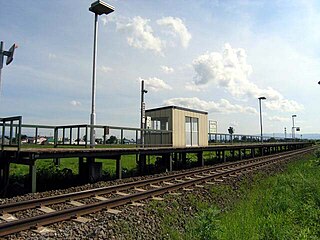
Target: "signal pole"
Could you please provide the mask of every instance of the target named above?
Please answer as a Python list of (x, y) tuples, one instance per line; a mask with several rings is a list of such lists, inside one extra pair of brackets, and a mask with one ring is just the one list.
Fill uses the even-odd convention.
[(144, 85), (144, 81), (142, 78), (141, 83), (141, 119), (140, 119), (141, 121), (140, 125), (141, 131), (141, 135), (140, 133), (142, 147), (144, 147), (144, 132), (146, 119), (145, 118), (145, 109), (144, 94), (148, 92), (149, 91), (145, 90)]
[(4, 56), (8, 57), (7, 58), (6, 63), (6, 65), (8, 65), (13, 61), (13, 57), (14, 51), (18, 46), (15, 44), (13, 44), (9, 50), (10, 51), (4, 51), (4, 44), (2, 40), (0, 43), (0, 88), (1, 86), (1, 74), (3, 66), (4, 60)]

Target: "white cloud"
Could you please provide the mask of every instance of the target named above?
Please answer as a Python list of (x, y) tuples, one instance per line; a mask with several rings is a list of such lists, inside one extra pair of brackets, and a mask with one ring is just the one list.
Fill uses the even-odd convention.
[(103, 65), (99, 67), (98, 70), (104, 73), (107, 73), (112, 71), (114, 69), (110, 68), (112, 67), (104, 66)]
[(184, 23), (180, 18), (168, 17), (164, 17), (161, 19), (157, 20), (157, 24), (158, 24), (161, 26), (165, 26), (169, 28), (171, 34), (179, 37), (181, 44), (184, 48), (187, 48), (192, 37), (190, 33)]
[(54, 54), (52, 53), (49, 53), (48, 58), (51, 59), (49, 60), (54, 59), (58, 57)]
[(165, 45), (165, 42), (164, 42), (159, 38), (155, 36), (154, 35), (152, 27), (149, 24), (150, 20), (149, 19), (145, 19), (139, 16), (137, 16), (132, 19), (128, 20), (127, 24), (120, 21), (117, 22), (117, 30), (121, 30), (126, 32), (129, 36), (127, 37), (127, 41), (130, 46), (140, 49), (149, 50), (156, 52), (158, 54), (163, 55), (162, 51)]
[(252, 66), (247, 63), (247, 56), (245, 50), (240, 48), (236, 49), (231, 47), (230, 44), (225, 44), (223, 52), (221, 53), (216, 52), (206, 53), (193, 60), (193, 66), (196, 73), (193, 84), (201, 86), (202, 85), (206, 86), (210, 83), (212, 83), (219, 87), (226, 89), (234, 97), (242, 99), (249, 99), (256, 98), (263, 96), (267, 98), (266, 105), (267, 108), (273, 110), (278, 110), (290, 112), (295, 112), (303, 109), (303, 105), (300, 104), (293, 100), (288, 100), (283, 97), (281, 93), (270, 87), (263, 89), (259, 88), (256, 84), (249, 81), (249, 77), (252, 72)]
[(165, 73), (169, 74), (174, 72), (174, 69), (171, 67), (165, 66), (164, 65), (160, 66), (160, 67), (164, 73)]
[(275, 116), (271, 117), (270, 117), (267, 119), (271, 121), (282, 122), (287, 122), (291, 119), (285, 117)]
[(236, 121), (232, 121), (232, 123), (231, 121), (229, 125), (232, 127), (238, 127), (239, 126), (239, 122)]
[(189, 91), (199, 92), (204, 90), (205, 87), (200, 85), (197, 85), (193, 82), (187, 82), (185, 85), (185, 89)]
[[(145, 85), (146, 90), (149, 90), (157, 92), (157, 91), (162, 90), (172, 90), (172, 87), (159, 78), (153, 77), (154, 78), (144, 79)], [(142, 79), (143, 78), (139, 78), (140, 82)]]
[(102, 15), (101, 20), (104, 26), (106, 25), (108, 21), (106, 17), (107, 16), (103, 16)]
[(222, 99), (218, 102), (201, 100), (196, 97), (192, 97), (194, 98), (175, 98), (169, 99), (165, 101), (164, 102), (165, 105), (173, 105), (185, 107), (195, 109), (202, 110), (210, 112), (223, 113), (242, 113), (257, 114), (257, 112), (255, 108), (243, 106), (236, 104), (231, 104), (228, 100), (224, 99)]
[(71, 105), (77, 107), (77, 106), (81, 106), (81, 102), (74, 100), (73, 99), (70, 103)]

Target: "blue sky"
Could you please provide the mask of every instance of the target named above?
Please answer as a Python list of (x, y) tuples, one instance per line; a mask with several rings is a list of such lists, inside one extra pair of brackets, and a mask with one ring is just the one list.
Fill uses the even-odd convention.
[[(99, 18), (98, 54), (97, 65), (97, 124), (124, 126), (139, 126), (140, 79), (144, 79), (149, 91), (146, 95), (146, 107), (150, 108), (168, 105), (176, 105), (209, 111), (209, 119), (218, 120), (218, 132), (227, 132), (228, 126), (233, 126), (236, 133), (249, 134), (259, 134), (258, 96), (264, 96), (268, 99), (263, 102), (264, 133), (281, 133), (285, 127), (290, 131), (292, 125), (291, 114), (297, 114), (296, 125), (301, 127), (302, 133), (320, 133), (319, 118), (320, 87), (317, 83), (320, 79), (320, 5), (318, 1), (182, 1), (123, 1), (111, 0), (107, 2), (115, 7), (115, 12)], [(58, 0), (8, 1), (2, 0), (0, 11), (0, 39), (4, 41), (6, 50), (14, 43), (18, 44), (12, 64), (3, 68), (1, 86), (0, 107), (2, 116), (23, 115), (23, 123), (56, 125), (65, 124), (89, 123), (90, 115), (93, 35), (93, 15), (88, 9), (92, 1), (82, 0)]]

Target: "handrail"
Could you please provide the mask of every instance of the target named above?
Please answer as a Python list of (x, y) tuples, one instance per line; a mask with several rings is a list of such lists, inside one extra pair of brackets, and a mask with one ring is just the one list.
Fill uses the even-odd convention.
[[(57, 125), (59, 126), (46, 125), (22, 124), (22, 116), (15, 116), (17, 117), (0, 118), (0, 125), (2, 128), (2, 137), (1, 149), (7, 146), (12, 147), (16, 147), (20, 150), (22, 129), (35, 129), (34, 138), (32, 141), (36, 144), (39, 143), (38, 135), (40, 129), (47, 129), (52, 132), (53, 141), (54, 147), (72, 145), (88, 147), (89, 143), (83, 136), (89, 136), (91, 127), (96, 130), (103, 131), (103, 135), (100, 144), (107, 145), (111, 145), (131, 143), (137, 146), (168, 146), (172, 145), (172, 130), (143, 129), (132, 127), (126, 127), (103, 125), (76, 124), (70, 125)], [(209, 144), (213, 143), (252, 142), (261, 142), (261, 137), (257, 135), (236, 134), (220, 133), (208, 133), (208, 140)], [(120, 141), (113, 143), (107, 143), (107, 137), (112, 130), (120, 131), (116, 135)], [(276, 137), (265, 136), (262, 140), (266, 142), (273, 141), (290, 141), (290, 139), (285, 139)], [(132, 140), (125, 142), (125, 133), (128, 134), (128, 132), (132, 132), (129, 135)], [(145, 139), (144, 144), (142, 144), (141, 137), (142, 135)], [(9, 132), (5, 132), (7, 128), (9, 128)], [(15, 137), (13, 134), (15, 129)], [(297, 138), (295, 141), (299, 141)]]
[[(12, 117), (0, 118), (0, 120), (2, 127), (1, 146), (1, 151), (5, 150), (4, 149), (4, 147), (16, 147), (19, 153), (20, 149), (21, 143), (21, 130), (22, 120), (22, 116), (16, 116)], [(6, 127), (9, 127), (9, 134), (8, 145), (6, 142)], [(18, 124), (14, 124), (17, 120)], [(14, 127), (15, 129), (15, 134), (13, 134), (14, 132)], [(9, 122), (8, 124), (6, 123)]]

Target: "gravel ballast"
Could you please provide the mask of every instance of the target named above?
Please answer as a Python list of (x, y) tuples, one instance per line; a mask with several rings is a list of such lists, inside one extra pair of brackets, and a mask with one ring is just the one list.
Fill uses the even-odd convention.
[[(224, 211), (231, 208), (241, 196), (239, 189), (243, 181), (247, 183), (255, 181), (256, 177), (266, 177), (284, 171), (287, 163), (283, 163), (275, 164), (256, 171), (247, 173), (239, 176), (226, 179), (222, 182), (217, 182), (213, 185), (201, 184), (205, 187), (194, 187), (188, 191), (182, 190), (176, 191), (181, 194), (176, 196), (168, 194), (163, 195), (164, 201), (149, 200), (141, 201), (145, 206), (135, 206), (127, 205), (116, 208), (120, 213), (116, 214), (112, 214), (106, 211), (106, 210), (84, 216), (92, 221), (85, 223), (81, 223), (73, 221), (66, 221), (54, 224), (48, 227), (56, 232), (53, 232), (42, 235), (29, 230), (7, 236), (6, 239), (168, 239), (165, 228), (164, 217), (169, 216), (174, 212), (179, 215), (179, 221), (177, 221), (174, 227), (183, 233), (186, 220), (194, 217), (198, 211), (189, 201), (193, 201), (214, 204)], [(119, 184), (126, 182), (139, 180), (149, 178), (145, 176), (107, 182), (102, 182), (80, 186), (62, 190), (57, 190), (32, 194), (29, 194), (8, 199), (1, 199), (1, 204), (6, 203), (56, 195), (71, 192)], [(232, 191), (218, 195), (211, 190), (218, 185), (226, 185), (231, 187)], [(162, 173), (155, 176), (163, 175)]]

